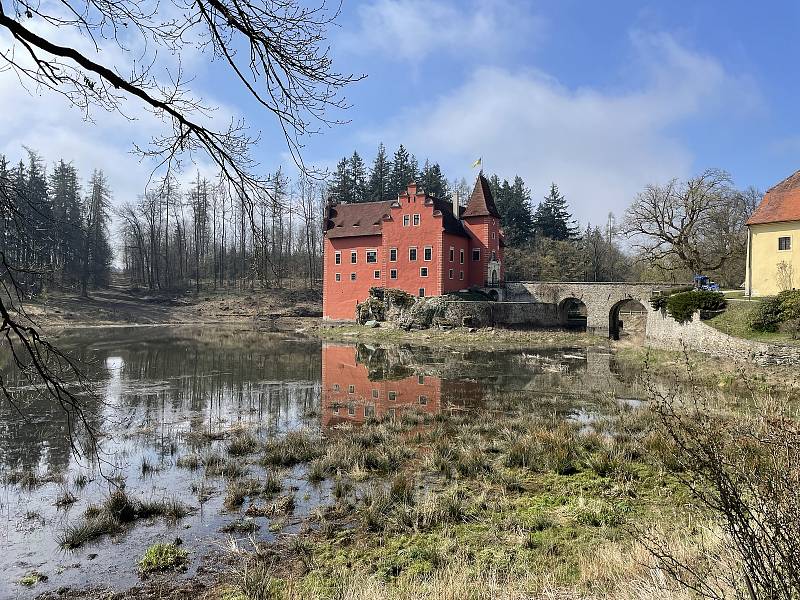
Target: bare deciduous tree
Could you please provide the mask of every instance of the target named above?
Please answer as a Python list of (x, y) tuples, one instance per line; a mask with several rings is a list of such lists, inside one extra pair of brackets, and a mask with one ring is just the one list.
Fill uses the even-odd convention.
[(688, 270), (695, 273), (703, 273), (720, 269), (731, 259), (742, 254), (745, 242), (745, 223), (750, 213), (754, 193), (749, 190), (745, 192), (735, 191), (728, 173), (714, 168), (684, 182), (673, 180), (665, 185), (649, 185), (639, 194), (626, 212), (622, 231), (633, 239), (633, 245), (644, 258), (667, 270)]

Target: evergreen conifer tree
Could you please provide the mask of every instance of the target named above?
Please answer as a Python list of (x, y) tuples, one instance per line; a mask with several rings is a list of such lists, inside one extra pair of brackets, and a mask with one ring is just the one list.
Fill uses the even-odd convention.
[(390, 198), (389, 190), (390, 186), (391, 164), (386, 155), (385, 146), (381, 143), (378, 148), (378, 152), (372, 166), (368, 185), (367, 196), (367, 201), (380, 201)]
[(559, 191), (555, 183), (552, 183), (549, 193), (539, 205), (536, 210), (533, 218), (535, 230), (542, 236), (554, 240), (571, 240), (577, 238), (578, 228), (568, 210), (568, 206), (565, 198)]
[(388, 197), (393, 198), (405, 190), (408, 184), (415, 179), (416, 174), (415, 159), (409, 154), (405, 147), (401, 144), (398, 149), (394, 154), (389, 182)]
[(332, 182), (330, 186), (329, 195), (332, 200), (337, 203), (353, 201), (352, 194), (352, 180), (350, 170), (350, 161), (346, 158), (342, 158), (337, 165), (337, 169), (333, 176)]
[(447, 199), (449, 195), (449, 185), (441, 170), (439, 163), (431, 164), (427, 158), (420, 174), (420, 182), (425, 192), (434, 197), (442, 199)]
[(367, 179), (366, 168), (363, 160), (356, 150), (352, 156), (349, 161), (350, 189), (349, 196), (352, 202), (364, 202), (368, 200), (367, 189)]

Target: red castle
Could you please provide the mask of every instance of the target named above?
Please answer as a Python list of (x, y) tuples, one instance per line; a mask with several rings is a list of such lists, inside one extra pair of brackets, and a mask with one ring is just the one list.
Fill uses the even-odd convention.
[(361, 203), (332, 204), (326, 208), (323, 277), (323, 318), (349, 320), (355, 319), (356, 304), (367, 299), (371, 287), (400, 289), (417, 296), (436, 296), (473, 287), (481, 288), (500, 284), (504, 280), (503, 253), (504, 242), (500, 225), (500, 216), (492, 197), (488, 181), (480, 174), (466, 207), (458, 206), (457, 197), (452, 203), (428, 195), (413, 182), (395, 200)]

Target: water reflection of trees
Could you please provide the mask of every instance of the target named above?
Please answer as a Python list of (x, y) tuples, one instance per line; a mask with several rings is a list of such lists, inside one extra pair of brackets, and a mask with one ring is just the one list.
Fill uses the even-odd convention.
[[(295, 342), (280, 338), (240, 336), (215, 345), (212, 341), (152, 329), (148, 332), (105, 333), (100, 340), (74, 334), (62, 341), (86, 367), (88, 375), (99, 382), (100, 402), (86, 404), (87, 414), (97, 426), (102, 422), (117, 435), (134, 431), (157, 447), (170, 443), (180, 433), (211, 431), (240, 423), (270, 429), (282, 428), (318, 409), (320, 361), (319, 346), (316, 342)], [(47, 468), (55, 472), (68, 466), (71, 456), (66, 418), (54, 403), (40, 390), (26, 389), (18, 393), (21, 414), (7, 403), (0, 403), (0, 463), (8, 468)], [(2, 365), (2, 374), (11, 382), (19, 382), (12, 366)], [(76, 431), (80, 443), (90, 443), (83, 432)]]

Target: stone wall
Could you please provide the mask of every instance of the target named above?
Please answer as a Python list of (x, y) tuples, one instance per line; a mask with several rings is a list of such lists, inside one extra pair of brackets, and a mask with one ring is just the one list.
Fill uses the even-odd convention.
[(442, 318), (450, 324), (458, 326), (465, 322), (463, 317), (468, 317), (474, 327), (506, 326), (553, 327), (557, 327), (559, 323), (557, 306), (549, 303), (531, 302), (499, 302), (477, 301), (448, 301), (443, 303)]
[(699, 311), (695, 313), (691, 321), (681, 324), (668, 315), (659, 311), (648, 312), (646, 340), (648, 346), (673, 350), (682, 348), (741, 361), (753, 362), (760, 365), (800, 364), (800, 347), (759, 342), (730, 336), (712, 327), (701, 321)]

